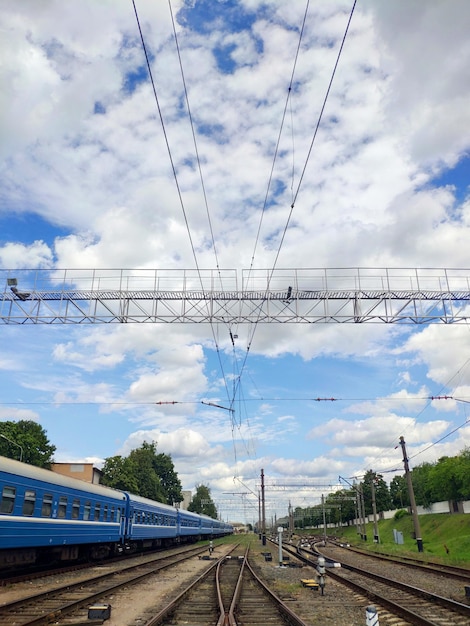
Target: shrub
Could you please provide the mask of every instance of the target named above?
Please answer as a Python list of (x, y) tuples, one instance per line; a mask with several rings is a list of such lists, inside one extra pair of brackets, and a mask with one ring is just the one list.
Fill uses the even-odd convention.
[(397, 520), (401, 519), (406, 516), (410, 514), (409, 513), (406, 509), (399, 509), (401, 510), (397, 510), (394, 515), (394, 519)]

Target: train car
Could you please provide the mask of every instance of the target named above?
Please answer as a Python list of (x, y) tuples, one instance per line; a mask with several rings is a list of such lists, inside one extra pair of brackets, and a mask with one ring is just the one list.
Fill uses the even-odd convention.
[(100, 485), (91, 484), (0, 456), (0, 568), (39, 562), (74, 560), (82, 557), (99, 558), (122, 550), (128, 514), (128, 497), (125, 493)]
[(131, 494), (126, 494), (129, 501), (128, 516), (127, 525), (125, 531), (125, 537), (126, 545), (132, 549), (141, 548), (159, 547), (163, 545), (174, 543), (177, 537), (177, 510), (171, 506), (138, 496)]
[(233, 526), (221, 520), (213, 520), (213, 533), (214, 537), (223, 536), (229, 534), (233, 534)]
[(201, 514), (201, 535), (205, 537), (214, 536), (214, 522), (218, 521), (206, 515)]
[(202, 538), (212, 538), (233, 532), (231, 526), (207, 516), (176, 509), (167, 505), (125, 492), (67, 477), (48, 470), (5, 458), (0, 456), (0, 570), (37, 563), (75, 560), (84, 558), (97, 559), (126, 551), (165, 546), (182, 541), (196, 541)]
[(180, 509), (178, 512), (178, 536), (183, 539), (196, 541), (201, 538), (201, 525), (202, 519), (201, 515), (185, 510)]

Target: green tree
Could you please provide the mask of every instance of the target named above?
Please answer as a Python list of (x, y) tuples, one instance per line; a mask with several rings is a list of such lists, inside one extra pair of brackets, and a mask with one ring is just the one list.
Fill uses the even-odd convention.
[(153, 461), (153, 466), (158, 476), (168, 504), (175, 504), (183, 501), (182, 486), (174, 467), (171, 456), (159, 452), (155, 457)]
[(390, 494), (392, 501), (392, 507), (397, 509), (401, 509), (405, 508), (409, 506), (409, 499), (407, 482), (405, 476), (401, 476), (397, 475), (392, 480), (390, 484)]
[(458, 466), (456, 471), (461, 483), (461, 499), (466, 500), (470, 499), (470, 448), (467, 447), (460, 453), (459, 458)]
[(331, 521), (338, 523), (344, 523), (353, 520), (356, 516), (355, 512), (356, 492), (353, 490), (344, 489), (328, 495), (325, 501), (327, 505), (335, 505), (333, 510), (331, 512)]
[(411, 476), (416, 503), (417, 505), (421, 505), (427, 507), (433, 502), (438, 501), (440, 497), (434, 498), (432, 491), (432, 485), (430, 477), (433, 464), (429, 463), (424, 463), (415, 467), (411, 472)]
[(433, 465), (430, 472), (431, 492), (433, 501), (455, 500), (456, 501), (463, 499), (461, 470), (460, 466), (462, 459), (461, 455), (454, 457), (443, 457), (439, 459), (437, 463)]
[(40, 467), (50, 469), (53, 459), (53, 455), (57, 447), (51, 444), (44, 429), (38, 423), (31, 420), (21, 420), (16, 422), (12, 421), (0, 422), (0, 454), (7, 457)]
[(102, 483), (117, 489), (125, 490), (150, 499), (165, 503), (173, 504), (182, 500), (182, 488), (170, 456), (156, 452), (156, 444), (145, 442), (140, 447), (131, 451), (128, 457), (114, 456), (106, 459), (103, 469)]
[(140, 448), (131, 451), (129, 458), (132, 465), (134, 473), (138, 486), (138, 495), (161, 502), (168, 503), (161, 484), (160, 478), (155, 470), (153, 462), (156, 454), (156, 447), (154, 443), (150, 443), (144, 442)]
[(188, 511), (206, 515), (215, 519), (217, 519), (217, 509), (211, 497), (211, 491), (209, 487), (203, 484), (199, 485), (196, 485), (196, 492), (192, 499), (190, 504), (188, 507)]
[(368, 470), (364, 476), (364, 480), (362, 484), (364, 497), (365, 512), (367, 516), (372, 513), (372, 481), (374, 481), (376, 506), (377, 513), (378, 512), (390, 510), (392, 506), (392, 502), (389, 489), (381, 474), (378, 474), (372, 470)]
[(113, 488), (137, 494), (139, 489), (133, 466), (129, 458), (123, 457), (118, 455), (106, 458), (102, 471), (102, 476), (101, 481), (103, 484)]

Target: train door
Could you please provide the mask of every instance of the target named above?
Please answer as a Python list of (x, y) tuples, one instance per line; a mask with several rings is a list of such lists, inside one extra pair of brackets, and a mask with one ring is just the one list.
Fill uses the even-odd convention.
[(131, 535), (132, 527), (133, 508), (131, 507), (129, 495), (125, 492), (125, 502), (124, 511), (120, 521), (120, 534), (123, 541), (125, 542), (129, 540)]

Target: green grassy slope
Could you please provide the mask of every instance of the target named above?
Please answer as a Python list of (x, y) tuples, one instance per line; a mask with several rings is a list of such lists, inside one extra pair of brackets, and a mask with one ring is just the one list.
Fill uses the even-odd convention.
[[(470, 515), (458, 514), (430, 514), (419, 517), (424, 549), (423, 558), (439, 562), (453, 564), (470, 567)], [(376, 551), (381, 552), (411, 555), (415, 557), (419, 555), (414, 537), (413, 519), (409, 514), (397, 520), (393, 519), (380, 521), (378, 527), (380, 541), (379, 545), (373, 542), (373, 523), (366, 525), (367, 541), (363, 541), (357, 533), (356, 527), (344, 528), (340, 534), (338, 529), (329, 529), (329, 534), (340, 536), (349, 543)], [(403, 533), (404, 545), (398, 545), (394, 543), (393, 528)]]

